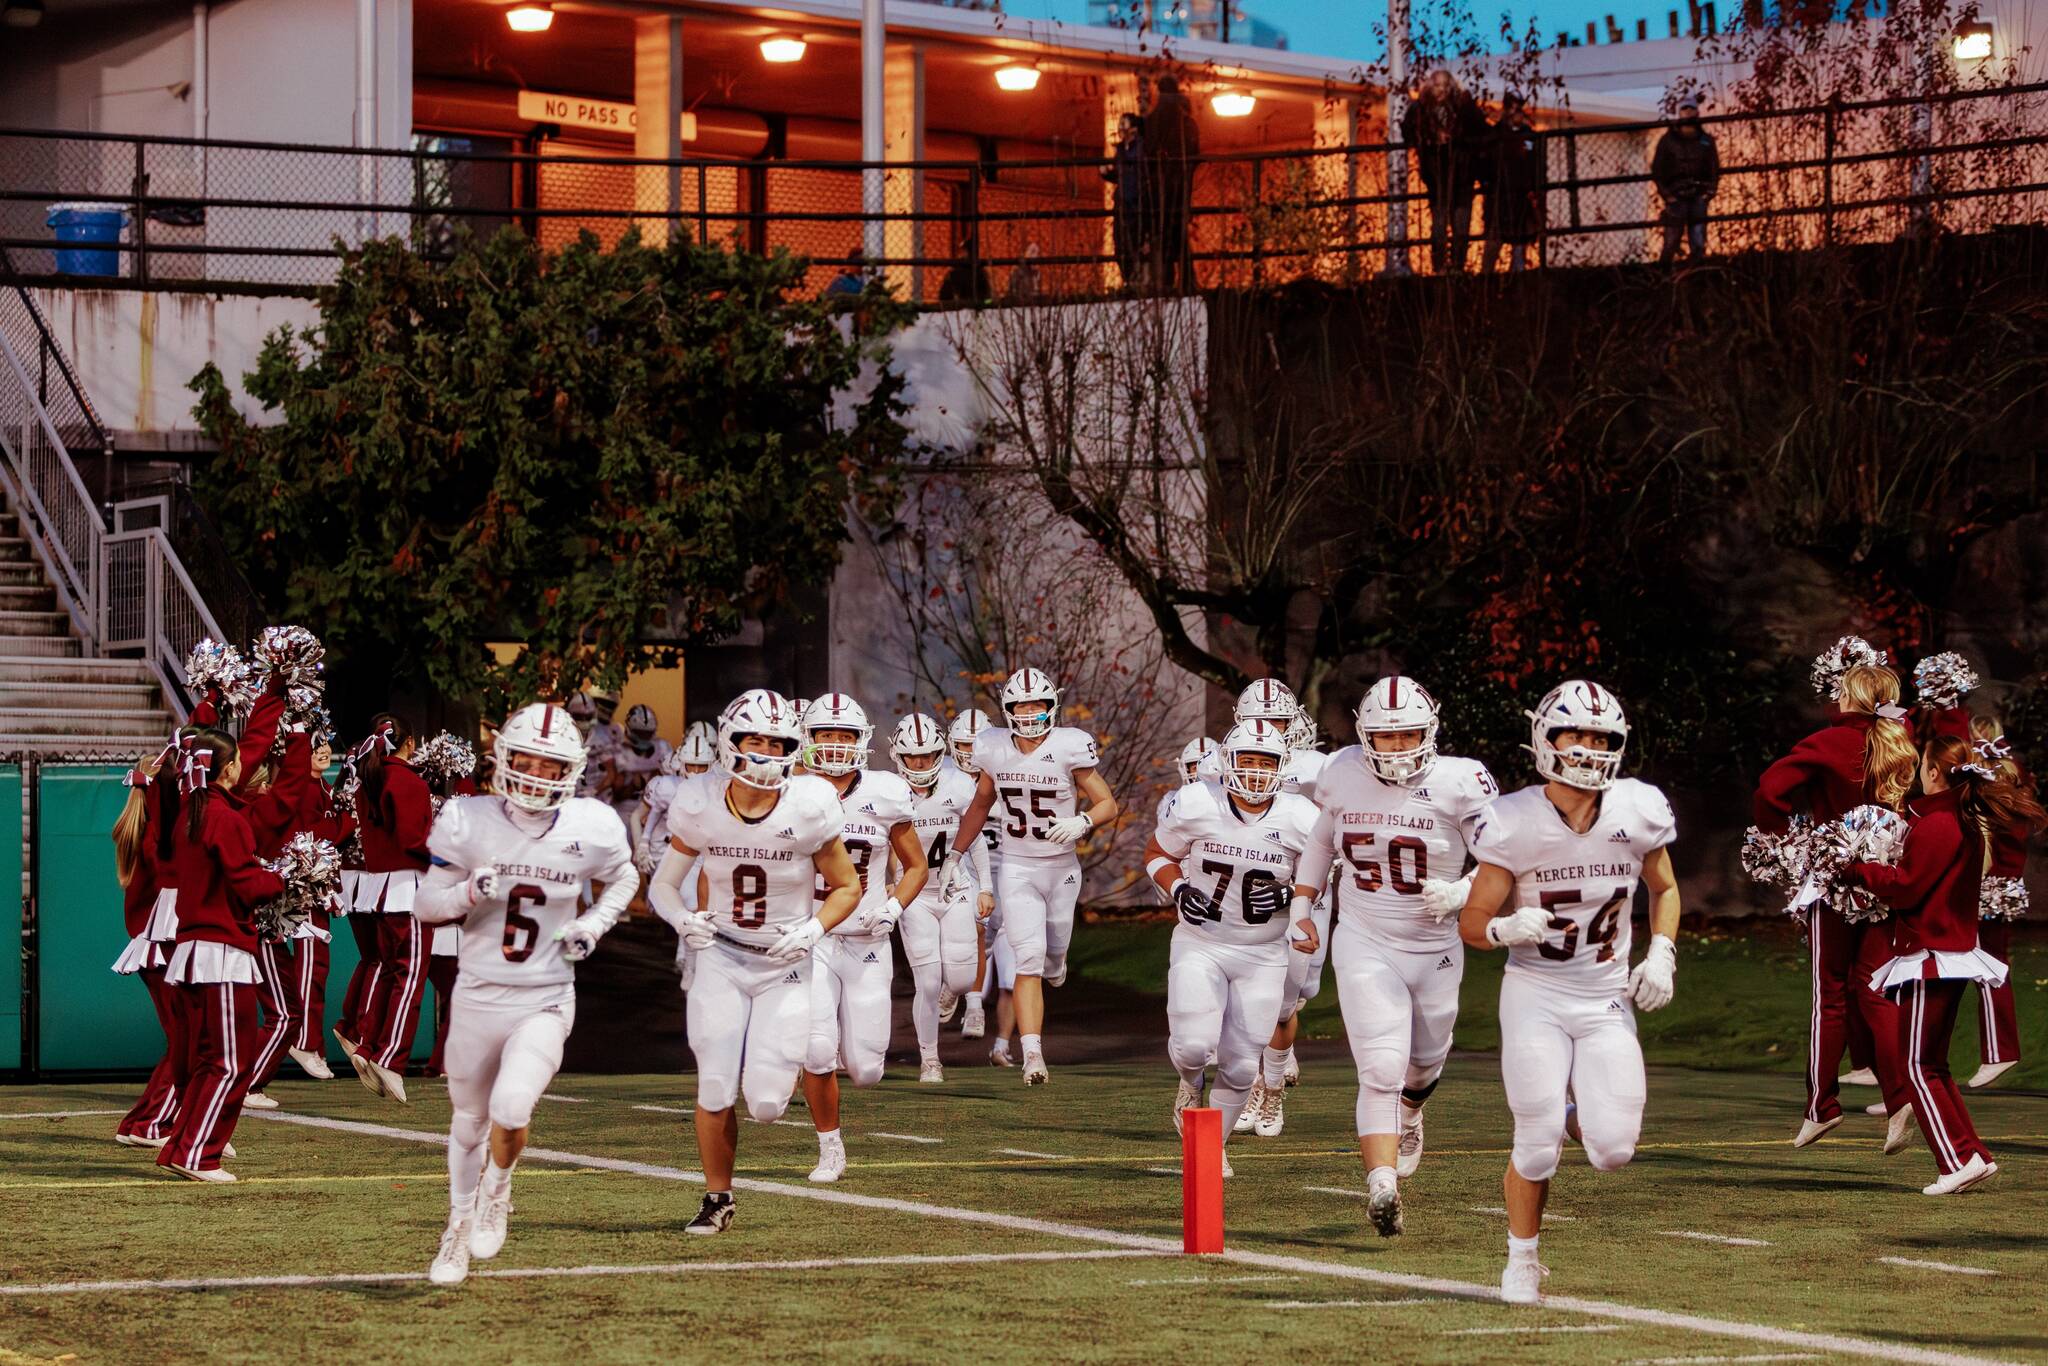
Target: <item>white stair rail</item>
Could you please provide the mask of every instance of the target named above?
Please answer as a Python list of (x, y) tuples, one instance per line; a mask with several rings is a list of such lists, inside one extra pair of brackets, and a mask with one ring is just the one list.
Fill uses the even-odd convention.
[(105, 606), (102, 646), (105, 651), (138, 652), (156, 675), (180, 716), (188, 714), (191, 702), (185, 662), (194, 646), (203, 638), (225, 639), (162, 529), (154, 526), (142, 529), (117, 531), (103, 538), (101, 597)]
[[(21, 517), (23, 532), (43, 566), (88, 655), (100, 654), (101, 608), (99, 597), (105, 523), (7, 335), (10, 329), (0, 324), (0, 446), (6, 457), (0, 476)], [(14, 291), (0, 291), (0, 312), (17, 307)]]

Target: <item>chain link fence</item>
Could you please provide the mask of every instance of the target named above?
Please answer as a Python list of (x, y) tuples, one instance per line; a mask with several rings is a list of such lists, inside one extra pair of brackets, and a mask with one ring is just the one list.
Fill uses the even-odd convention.
[[(806, 257), (813, 292), (879, 271), (901, 295), (921, 302), (1093, 297), (1131, 288), (1241, 288), (1459, 268), (1452, 240), (1468, 238), (1463, 268), (1481, 267), (1488, 228), (1501, 219), (1487, 192), (1492, 146), (1465, 147), (1464, 189), (1426, 188), (1411, 148), (1381, 144), (1234, 154), (1148, 169), (1138, 193), (1119, 197), (1104, 160), (865, 163), (774, 160), (655, 162), (552, 141), (533, 153), (481, 150), (495, 140), (423, 135), (409, 152), (0, 130), (0, 241), (19, 277), (62, 275), (48, 217), (50, 205), (86, 201), (122, 211), (120, 241), (103, 245), (119, 277), (138, 283), (185, 279), (306, 291), (329, 281), (349, 245), (395, 234), (429, 256), (448, 256), (461, 232), (487, 234), (514, 224), (554, 251), (587, 232), (609, 247), (636, 225), (649, 241), (674, 235)], [(2041, 222), (2048, 188), (2048, 84), (1712, 117), (1702, 122), (1718, 143), (1721, 173), (1706, 214), (1709, 253), (1877, 242), (1922, 232), (1981, 232)], [(1551, 267), (1655, 261), (1665, 250), (1670, 203), (1649, 172), (1665, 124), (1562, 125), (1536, 131), (1543, 179), (1524, 218), (1533, 262)]]

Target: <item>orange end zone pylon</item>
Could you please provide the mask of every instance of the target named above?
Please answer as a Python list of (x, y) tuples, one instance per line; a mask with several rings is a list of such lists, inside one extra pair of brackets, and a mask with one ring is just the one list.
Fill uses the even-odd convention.
[(1214, 1108), (1190, 1108), (1182, 1112), (1184, 1227), (1184, 1252), (1192, 1255), (1224, 1252), (1223, 1164), (1222, 1112)]

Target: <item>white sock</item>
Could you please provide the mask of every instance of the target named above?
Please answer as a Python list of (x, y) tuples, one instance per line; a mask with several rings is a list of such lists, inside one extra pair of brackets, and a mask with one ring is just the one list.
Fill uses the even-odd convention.
[(1400, 1122), (1403, 1127), (1412, 1126), (1422, 1113), (1421, 1107), (1412, 1107), (1404, 1100), (1400, 1102), (1399, 1111)]
[(998, 1038), (991, 1044), (991, 1051), (992, 1055), (1008, 1056), (1010, 1051), (1008, 1038)]
[(448, 1224), (453, 1227), (472, 1217), (474, 1212), (475, 1192), (473, 1188), (467, 1195), (459, 1198), (452, 1196)]
[(1524, 1262), (1532, 1262), (1537, 1260), (1539, 1237), (1519, 1238), (1510, 1234), (1508, 1238), (1509, 1263)]
[(509, 1187), (512, 1169), (499, 1167), (493, 1157), (486, 1159), (481, 1185), (483, 1194), (491, 1198), (497, 1198), (503, 1195)]
[(1284, 1064), (1289, 1067), (1298, 1067), (1294, 1046), (1290, 1045), (1284, 1052), (1283, 1057)]
[(1035, 1033), (1020, 1034), (1020, 1043), (1022, 1051), (1027, 1055), (1042, 1052), (1040, 1035)]
[(1368, 1174), (1368, 1190), (1375, 1193), (1384, 1186), (1391, 1187), (1398, 1185), (1395, 1168), (1388, 1166), (1379, 1166), (1371, 1169)]
[(1267, 1089), (1280, 1089), (1285, 1087), (1285, 1065), (1289, 1050), (1277, 1050), (1269, 1046), (1263, 1050), (1262, 1069), (1262, 1079)]
[(843, 1146), (841, 1131), (837, 1128), (829, 1130), (821, 1130), (817, 1132), (817, 1137), (821, 1156), (826, 1155)]

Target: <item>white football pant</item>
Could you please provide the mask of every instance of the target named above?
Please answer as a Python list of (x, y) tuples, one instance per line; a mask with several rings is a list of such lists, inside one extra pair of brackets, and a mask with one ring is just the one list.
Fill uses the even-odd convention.
[(906, 960), (911, 968), (915, 985), (912, 1014), (917, 1041), (922, 1050), (937, 1046), (939, 1022), (938, 1001), (942, 987), (964, 997), (971, 992), (975, 978), (977, 930), (973, 896), (956, 897), (950, 904), (935, 896), (917, 898), (905, 910), (898, 927)]
[(1424, 1088), (1434, 1083), (1451, 1049), (1465, 953), (1459, 940), (1442, 950), (1406, 950), (1388, 946), (1370, 937), (1367, 927), (1355, 919), (1341, 921), (1336, 931), (1333, 958), (1343, 1020), (1359, 1080), (1356, 1121), (1358, 1135), (1399, 1133), (1399, 1104), (1403, 1088)]
[(750, 1117), (762, 1123), (778, 1119), (786, 1111), (805, 1057), (810, 1031), (810, 983), (813, 970), (809, 956), (795, 963), (781, 963), (716, 940), (712, 945), (694, 954), (694, 978), (686, 998), (687, 1038), (698, 1068), (697, 1105), (713, 1113), (731, 1108), (743, 1093)]
[(516, 1131), (530, 1125), (535, 1106), (561, 1065), (566, 1040), (573, 1028), (576, 1000), (573, 983), (526, 986), (495, 985), (460, 978), (451, 996), (449, 1033), (444, 1052), (446, 1081), (452, 1109), (448, 1163), (453, 1205), (466, 1205), (479, 1183), (490, 1126)]
[(1331, 954), (1331, 910), (1332, 892), (1327, 888), (1312, 904), (1311, 920), (1317, 931), (1318, 945), (1313, 955), (1288, 950), (1288, 977), (1286, 998), (1283, 1004), (1283, 1019), (1291, 1018), (1319, 994), (1324, 974), (1324, 967)]
[(1229, 1136), (1258, 1072), (1263, 1052), (1278, 1024), (1287, 987), (1288, 956), (1303, 957), (1282, 943), (1239, 945), (1205, 942), (1202, 932), (1183, 925), (1175, 928), (1171, 945), (1168, 990), (1169, 1056), (1183, 1080), (1199, 1088), (1204, 1069), (1213, 1057), (1216, 1072), (1209, 1099), (1222, 1113), (1224, 1135)]
[(1071, 940), (1082, 879), (1078, 857), (1068, 855), (1059, 857), (1011, 857), (1004, 860), (996, 876), (998, 901), (1002, 911), (1004, 934), (1015, 957), (1015, 975), (1057, 976), (1063, 969)]
[(805, 1069), (815, 1075), (828, 1075), (835, 1071), (835, 1058), (844, 1066), (854, 1087), (869, 1087), (881, 1079), (892, 1026), (891, 983), (893, 975), (893, 950), (887, 936), (827, 936), (814, 948), (809, 997), (809, 1032)]
[(1632, 1159), (1640, 1134), (1647, 1093), (1646, 1078), (1632, 1007), (1620, 996), (1587, 997), (1559, 991), (1540, 980), (1536, 972), (1505, 972), (1500, 1001), (1503, 1081), (1515, 1122), (1512, 1160), (1516, 1171), (1530, 1181), (1548, 1180), (1556, 1171), (1564, 1139), (1567, 1092), (1576, 1103), (1583, 1145), (1590, 1164), (1599, 1171), (1616, 1170)]

